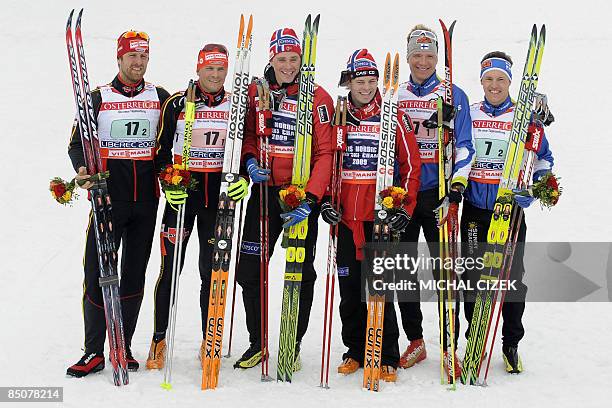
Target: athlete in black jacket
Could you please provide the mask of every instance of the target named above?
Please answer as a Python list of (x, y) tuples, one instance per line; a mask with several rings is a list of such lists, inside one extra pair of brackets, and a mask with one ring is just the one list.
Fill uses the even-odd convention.
[[(139, 365), (132, 355), (130, 347), (144, 291), (145, 273), (151, 250), (154, 233), (159, 195), (159, 191), (154, 161), (155, 155), (155, 139), (161, 106), (169, 96), (168, 92), (144, 81), (149, 55), (149, 38), (145, 33), (131, 31), (123, 34), (118, 38), (117, 57), (119, 73), (110, 84), (99, 87), (91, 93), (94, 110), (97, 120), (101, 154), (104, 170), (109, 170), (108, 187), (113, 203), (114, 235), (117, 247), (121, 244), (122, 248), (120, 293), (128, 363), (128, 369), (137, 370)], [(106, 331), (102, 292), (98, 282), (99, 272), (95, 235), (90, 212), (84, 259), (83, 309), (85, 328), (85, 355), (67, 370), (68, 375), (81, 377), (104, 368), (104, 346)], [(78, 179), (88, 178), (87, 171), (79, 129), (75, 121), (69, 145), (68, 152)], [(83, 188), (91, 188), (91, 182), (86, 182)]]

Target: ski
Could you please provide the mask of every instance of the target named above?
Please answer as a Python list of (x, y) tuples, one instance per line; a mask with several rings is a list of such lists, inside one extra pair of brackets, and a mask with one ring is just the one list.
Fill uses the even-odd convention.
[[(544, 48), (546, 31), (543, 25), (538, 36), (536, 24), (532, 28), (527, 57), (520, 87), (519, 96), (516, 103), (510, 138), (496, 200), (487, 237), (487, 249), (484, 256), (485, 270), (480, 276), (480, 280), (497, 280), (504, 265), (505, 252), (513, 210), (512, 189), (517, 186), (520, 171), (523, 165), (523, 158), (531, 110), (538, 81), (538, 76)], [(462, 376), (462, 382), (466, 384), (485, 385), (481, 370), (497, 296), (497, 291), (490, 290), (478, 292), (467, 345)]]
[[(504, 251), (505, 254), (501, 270), (500, 279), (503, 281), (509, 279), (515, 250), (518, 240), (518, 236), (525, 211), (520, 206), (513, 206), (510, 228), (508, 235), (510, 238), (507, 242)], [(528, 133), (525, 145), (525, 156), (517, 183), (517, 188), (526, 188), (533, 175), (534, 166), (537, 159), (536, 155), (540, 148), (543, 137), (539, 134), (534, 134)], [(480, 370), (478, 381), (479, 384), (486, 384), (494, 345), (500, 319), (505, 298), (506, 291), (499, 288), (495, 296), (500, 298), (494, 329), (492, 334), (484, 373)], [(537, 116), (534, 108), (534, 118)]]
[(78, 113), (77, 122), (81, 136), (88, 174), (101, 176), (93, 178), (93, 185), (89, 190), (99, 267), (100, 275), (99, 284), (102, 289), (105, 317), (109, 346), (110, 360), (113, 370), (113, 381), (116, 386), (129, 384), (123, 323), (119, 292), (119, 278), (117, 265), (118, 261), (113, 228), (111, 199), (108, 189), (106, 178), (100, 175), (104, 170), (99, 150), (99, 141), (97, 131), (97, 119), (94, 112), (85, 58), (81, 27), (83, 9), (81, 9), (76, 20), (74, 38), (72, 32), (72, 21), (74, 10), (69, 15), (66, 27), (66, 42), (73, 86), (73, 92)]
[[(277, 380), (291, 382), (294, 370), (297, 328), (303, 264), (305, 257), (305, 242), (308, 231), (308, 217), (298, 224), (289, 228), (286, 255), (279, 341), (279, 352), (277, 368)], [(303, 52), (299, 81), (295, 142), (292, 178), (292, 184), (300, 188), (304, 188), (310, 176), (310, 161), (313, 126), (314, 79), (315, 71), (317, 36), (320, 16), (318, 14), (312, 22), (309, 14), (305, 23), (302, 48)]]
[[(387, 53), (384, 69), (381, 113), (380, 132), (376, 181), (376, 198), (374, 210), (375, 216), (372, 234), (372, 243), (389, 243), (395, 240), (388, 223), (389, 214), (382, 206), (378, 199), (380, 192), (386, 188), (393, 185), (395, 157), (395, 141), (397, 125), (397, 111), (398, 107), (397, 94), (399, 83), (399, 54), (396, 53), (391, 67), (391, 54)], [(371, 284), (368, 284), (367, 305), (367, 326), (366, 330), (363, 387), (371, 391), (380, 391), (379, 383), (382, 365), (382, 350), (385, 295), (374, 291)], [(375, 257), (385, 256), (384, 250), (381, 255), (375, 252)]]
[[(330, 355), (335, 283), (337, 268), (336, 260), (338, 229), (338, 224), (330, 225), (329, 234), (328, 254), (325, 293), (324, 321), (322, 347), (320, 385), (323, 388), (329, 388), (329, 377)], [(345, 139), (346, 135), (347, 97), (338, 96), (337, 100), (334, 118), (334, 131), (336, 138), (336, 142), (333, 159), (331, 185), (331, 198), (330, 202), (333, 208), (339, 212), (342, 181), (343, 156), (346, 149)]]
[[(164, 371), (164, 380), (160, 386), (167, 390), (171, 390), (172, 386), (171, 382), (172, 374), (174, 343), (175, 338), (176, 318), (178, 306), (179, 277), (182, 263), (183, 251), (183, 240), (185, 236), (184, 222), (185, 214), (185, 204), (178, 204), (177, 213), (176, 232), (174, 248), (171, 281), (169, 309), (169, 321), (166, 335), (167, 351), (165, 358)], [(189, 168), (190, 151), (192, 142), (192, 134), (193, 124), (195, 120), (195, 83), (191, 79), (186, 92), (185, 111), (184, 119), (185, 117), (184, 139), (181, 163), (187, 171)]]
[[(444, 118), (444, 105), (453, 106), (452, 79), (452, 35), (456, 20), (452, 23), (448, 30), (444, 22), (440, 19), (445, 45), (445, 62), (444, 97), (438, 97), (437, 104), (438, 165), (439, 199), (442, 203), (437, 210), (437, 219), (442, 220), (439, 229), (439, 249), (440, 259), (454, 259), (458, 256), (457, 245), (458, 229), (457, 204), (449, 204), (447, 195), (450, 188), (454, 165), (454, 157), (455, 147), (452, 121), (445, 127)], [(453, 269), (445, 267), (446, 262), (442, 262), (439, 279), (447, 284), (438, 291), (439, 321), (440, 337), (440, 361), (441, 383), (450, 385), (452, 390), (456, 387), (454, 374), (455, 370), (455, 315), (454, 306), (456, 294), (451, 285), (455, 280), (456, 276)], [(444, 360), (450, 361), (447, 365), (451, 375), (446, 375), (444, 367)]]
[(228, 196), (229, 185), (239, 179), (240, 156), (242, 146), (244, 119), (246, 114), (249, 82), (249, 69), (253, 19), (251, 14), (245, 33), (244, 16), (241, 14), (233, 79), (228, 131), (224, 149), (224, 156), (218, 208), (214, 234), (215, 244), (213, 255), (208, 314), (206, 325), (205, 352), (202, 363), (202, 390), (217, 388), (221, 359), (225, 309), (230, 265), (232, 255), (236, 209), (237, 203)]

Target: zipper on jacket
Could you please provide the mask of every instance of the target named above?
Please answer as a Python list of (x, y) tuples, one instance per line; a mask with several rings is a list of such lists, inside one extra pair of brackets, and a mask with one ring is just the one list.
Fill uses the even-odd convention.
[(132, 160), (133, 165), (133, 169), (134, 193), (134, 201), (137, 201), (137, 178), (136, 169), (136, 165), (134, 160)]
[(359, 201), (358, 199), (360, 191), (360, 185), (358, 185), (357, 188), (357, 192), (354, 206), (354, 210), (353, 215), (354, 213), (353, 220), (353, 221), (357, 221), (356, 220), (357, 202)]

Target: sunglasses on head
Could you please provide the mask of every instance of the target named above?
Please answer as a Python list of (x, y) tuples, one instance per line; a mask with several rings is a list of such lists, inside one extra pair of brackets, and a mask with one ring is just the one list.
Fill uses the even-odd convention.
[(147, 33), (140, 31), (135, 31), (131, 30), (122, 34), (122, 37), (127, 39), (131, 38), (135, 38), (138, 37), (148, 41), (149, 37)]
[(410, 33), (409, 38), (419, 37), (424, 36), (433, 40), (437, 42), (437, 38), (436, 34), (431, 31), (427, 30), (418, 29)]

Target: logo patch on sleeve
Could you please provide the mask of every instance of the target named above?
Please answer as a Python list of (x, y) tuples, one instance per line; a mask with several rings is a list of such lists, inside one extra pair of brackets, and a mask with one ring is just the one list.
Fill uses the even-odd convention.
[(320, 123), (326, 123), (330, 122), (330, 117), (327, 108), (327, 106), (323, 105), (322, 105), (317, 108), (319, 116)]
[(404, 125), (404, 126), (408, 132), (412, 132), (413, 130), (413, 128), (411, 122), (407, 116), (405, 113), (401, 115), (402, 121)]
[(349, 267), (338, 267), (337, 272), (339, 277), (345, 277), (349, 276)]

